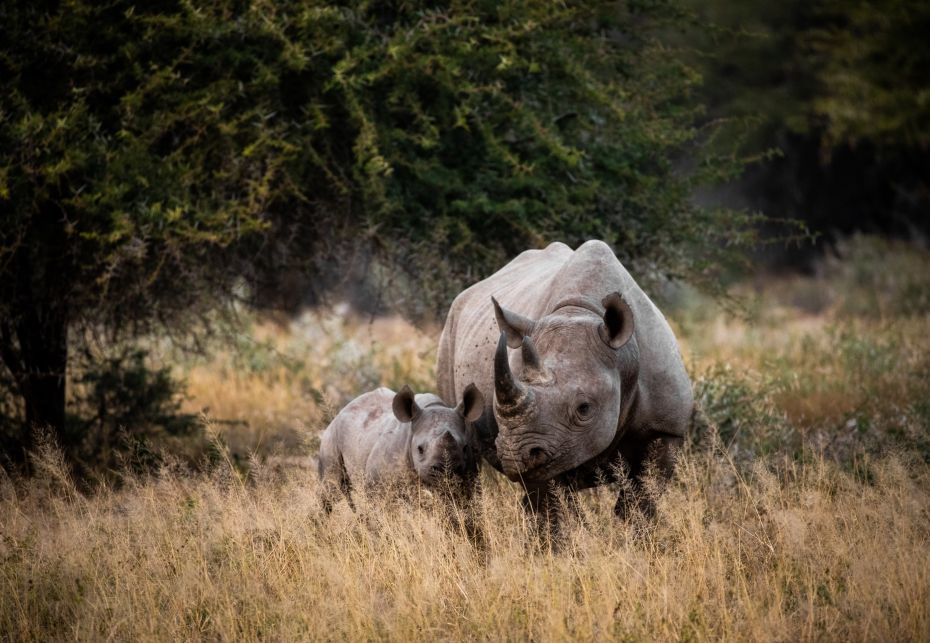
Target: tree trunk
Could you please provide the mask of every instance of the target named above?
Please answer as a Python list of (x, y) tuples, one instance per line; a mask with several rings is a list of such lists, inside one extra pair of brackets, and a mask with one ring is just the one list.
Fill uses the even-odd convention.
[(58, 309), (28, 312), (17, 326), (17, 334), (24, 371), (20, 378), (20, 389), (25, 408), (25, 419), (23, 444), (32, 447), (34, 430), (49, 430), (61, 446), (66, 446), (65, 423), (66, 375), (68, 353), (66, 316)]
[(60, 207), (53, 200), (43, 204), (24, 225), (21, 238), (12, 257), (12, 273), (0, 290), (5, 299), (0, 307), (0, 359), (13, 378), (16, 392), (23, 401), (23, 423), (18, 435), (14, 435), (4, 447), (6, 457), (29, 470), (28, 453), (35, 447), (35, 431), (48, 431), (64, 449), (69, 447), (65, 426), (66, 376), (68, 356), (69, 296), (73, 288), (74, 268), (71, 264), (68, 235)]
[(23, 400), (24, 422), (17, 440), (6, 447), (7, 455), (14, 463), (28, 467), (27, 453), (35, 446), (35, 431), (49, 431), (61, 446), (66, 446), (65, 420), (67, 353), (67, 317), (61, 304), (49, 306), (36, 306), (24, 311), (14, 325), (4, 323), (0, 329), (0, 356), (16, 382), (17, 391)]

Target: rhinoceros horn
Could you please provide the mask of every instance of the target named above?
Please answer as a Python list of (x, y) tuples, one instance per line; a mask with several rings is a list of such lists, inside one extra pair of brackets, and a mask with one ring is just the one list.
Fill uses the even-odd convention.
[(527, 387), (518, 381), (513, 375), (510, 368), (507, 352), (507, 342), (506, 333), (502, 332), (499, 340), (494, 359), (495, 385), (495, 392), (498, 405), (510, 408), (520, 406), (527, 400), (529, 393)]
[(531, 334), (536, 322), (533, 320), (506, 309), (501, 306), (495, 297), (491, 297), (495, 313), (495, 317), (500, 330), (505, 332), (507, 337), (507, 343), (510, 348), (515, 349), (520, 347), (523, 337)]
[(544, 376), (544, 370), (532, 339), (525, 335), (523, 338), (521, 351), (524, 368), (524, 378), (530, 380), (537, 379)]

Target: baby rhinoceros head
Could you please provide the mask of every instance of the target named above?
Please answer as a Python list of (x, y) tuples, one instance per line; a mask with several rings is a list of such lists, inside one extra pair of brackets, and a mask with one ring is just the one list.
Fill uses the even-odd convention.
[(393, 402), (393, 412), (398, 421), (411, 423), (409, 451), (410, 460), (420, 480), (429, 487), (473, 479), (478, 470), (478, 462), (475, 450), (475, 431), (472, 423), (482, 415), (485, 406), (483, 396), (472, 383), (464, 391), (462, 401), (454, 408), (447, 407), (436, 396), (421, 396), (422, 407), (418, 404), (413, 392), (407, 385), (395, 395)]

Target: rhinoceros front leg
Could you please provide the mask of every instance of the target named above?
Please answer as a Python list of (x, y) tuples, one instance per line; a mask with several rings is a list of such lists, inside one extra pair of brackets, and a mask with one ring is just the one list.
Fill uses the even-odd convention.
[(648, 518), (654, 518), (656, 511), (656, 500), (665, 489), (674, 472), (676, 458), (683, 441), (683, 437), (667, 434), (654, 434), (645, 439), (631, 441), (621, 447), (621, 453), (627, 465), (628, 483), (622, 487), (614, 508), (615, 515), (624, 520), (630, 518), (633, 513), (638, 511)]
[(581, 514), (575, 489), (549, 481), (547, 485), (527, 489), (522, 501), (522, 506), (532, 517), (538, 534), (551, 545), (557, 547), (561, 545), (569, 514), (579, 518)]
[(557, 539), (559, 527), (558, 500), (554, 487), (550, 485), (527, 489), (521, 502), (524, 509), (532, 518), (537, 534), (551, 543)]
[(464, 479), (461, 484), (444, 486), (431, 491), (444, 509), (442, 512), (450, 527), (461, 534), (479, 551), (485, 551), (487, 546), (487, 540), (482, 521), (481, 514), (475, 499), (478, 482), (476, 477)]
[(555, 517), (556, 503), (555, 492), (549, 485), (527, 489), (522, 501), (523, 508), (535, 517), (543, 518), (547, 519)]

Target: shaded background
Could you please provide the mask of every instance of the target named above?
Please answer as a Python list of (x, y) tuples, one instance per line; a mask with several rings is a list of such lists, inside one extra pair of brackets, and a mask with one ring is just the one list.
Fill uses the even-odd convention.
[(704, 80), (702, 90), (710, 118), (746, 119), (746, 150), (764, 155), (749, 165), (740, 177), (712, 194), (730, 205), (757, 209), (773, 217), (789, 217), (802, 220), (817, 237), (814, 243), (799, 247), (770, 249), (766, 255), (774, 268), (809, 270), (816, 255), (834, 248), (837, 241), (857, 231), (905, 239), (925, 247), (928, 230), (928, 143), (927, 80), (928, 48), (922, 36), (930, 25), (930, 9), (918, 2), (788, 2), (774, 4), (748, 1), (736, 3), (688, 2), (701, 24), (714, 26), (699, 39)]

